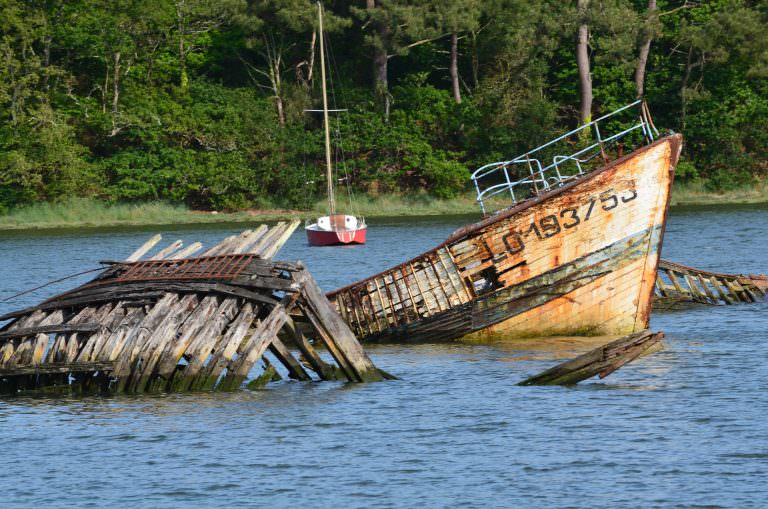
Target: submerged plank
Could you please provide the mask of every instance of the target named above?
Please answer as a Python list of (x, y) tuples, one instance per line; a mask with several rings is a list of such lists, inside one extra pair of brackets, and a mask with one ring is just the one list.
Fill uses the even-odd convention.
[(661, 332), (651, 332), (646, 330), (641, 332), (629, 335), (597, 348), (564, 363), (558, 365), (517, 384), (522, 386), (535, 385), (572, 385), (597, 375), (603, 378), (621, 367), (634, 360), (662, 341), (665, 335)]

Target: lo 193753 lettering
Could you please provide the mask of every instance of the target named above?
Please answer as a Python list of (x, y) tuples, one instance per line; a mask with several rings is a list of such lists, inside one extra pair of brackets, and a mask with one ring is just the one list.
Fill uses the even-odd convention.
[(629, 189), (616, 194), (611, 190), (605, 191), (598, 196), (581, 205), (565, 208), (554, 214), (547, 215), (537, 220), (532, 220), (529, 227), (524, 231), (513, 230), (504, 235), (502, 239), (506, 248), (506, 254), (513, 255), (519, 253), (526, 248), (526, 239), (540, 241), (563, 233), (589, 220), (602, 211), (609, 211), (636, 199), (638, 195), (636, 189)]

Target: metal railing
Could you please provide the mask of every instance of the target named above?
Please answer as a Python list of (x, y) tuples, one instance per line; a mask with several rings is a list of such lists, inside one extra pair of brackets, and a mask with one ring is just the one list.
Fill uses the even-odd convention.
[[(646, 102), (638, 100), (575, 129), (511, 160), (491, 163), (476, 170), (471, 177), (477, 192), (476, 200), (480, 205), (482, 212), (486, 214), (486, 201), (496, 196), (508, 193), (513, 205), (518, 202), (518, 197), (527, 191), (527, 197), (563, 184), (588, 172), (582, 166), (601, 154), (605, 159), (605, 150), (633, 132), (640, 131), (645, 144), (651, 143), (659, 133), (654, 126)], [(595, 141), (581, 149), (568, 150), (569, 154), (553, 154), (551, 163), (542, 164), (543, 150), (560, 142), (570, 143), (572, 138), (585, 139), (592, 136)], [(632, 120), (630, 127), (621, 129), (617, 132), (606, 137), (600, 129), (601, 123), (605, 126), (608, 121), (613, 120), (621, 113), (634, 107), (638, 109), (638, 117)], [(482, 184), (481, 180), (485, 182), (491, 181), (491, 184)]]

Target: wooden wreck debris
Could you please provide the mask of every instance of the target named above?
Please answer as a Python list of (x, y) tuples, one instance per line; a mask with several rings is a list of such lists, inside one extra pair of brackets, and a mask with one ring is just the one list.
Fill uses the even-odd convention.
[(516, 384), (521, 386), (538, 385), (572, 385), (597, 375), (602, 379), (626, 364), (634, 360), (662, 341), (664, 337), (663, 332), (651, 332), (647, 330), (629, 335), (595, 349)]
[[(283, 365), (289, 378), (300, 380), (344, 380), (360, 382), (393, 378), (374, 366), (345, 322), (338, 316), (302, 263), (277, 262), (269, 259), (285, 244), (299, 221), (259, 227), (228, 238), (204, 252), (203, 257), (187, 258), (202, 248), (198, 242), (184, 248), (179, 240), (153, 254), (148, 254), (161, 238), (156, 235), (122, 262), (104, 262), (109, 266), (92, 281), (33, 307), (1, 315), (0, 320), (12, 320), (0, 329), (0, 392), (39, 391), (66, 391), (136, 393), (196, 390), (231, 390), (240, 387), (260, 360), (264, 366), (257, 385), (277, 377), (275, 364)], [(331, 359), (323, 361), (318, 345), (329, 352)], [(306, 324), (298, 328), (296, 321)]]
[(668, 261), (661, 260), (659, 266), (654, 292), (654, 309), (670, 309), (681, 304), (690, 303), (709, 304), (713, 305), (722, 304), (751, 303), (764, 300), (768, 291), (768, 276), (760, 275), (723, 274), (704, 271)]

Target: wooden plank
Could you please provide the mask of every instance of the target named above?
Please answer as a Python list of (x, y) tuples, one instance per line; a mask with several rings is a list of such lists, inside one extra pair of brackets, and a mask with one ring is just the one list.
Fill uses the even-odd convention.
[(451, 299), (453, 292), (449, 293), (447, 288), (443, 283), (443, 279), (442, 275), (438, 271), (433, 259), (431, 256), (427, 256), (426, 258), (430, 265), (435, 276), (437, 282), (437, 286), (441, 289), (445, 299), (446, 305), (446, 309), (452, 307)]
[[(353, 295), (351, 291), (346, 292), (347, 298), (341, 301), (341, 305), (345, 305), (347, 299), (349, 302), (349, 307), (352, 311), (354, 318), (356, 329), (363, 331), (364, 322), (360, 315), (360, 311), (358, 308), (358, 304), (355, 300)], [(345, 292), (341, 292), (340, 295)], [(364, 324), (367, 325), (367, 323)]]
[(127, 378), (130, 374), (135, 360), (146, 342), (171, 309), (178, 303), (179, 299), (177, 295), (168, 293), (143, 317), (140, 323), (131, 329), (121, 344), (116, 346), (118, 347), (116, 358), (108, 360), (116, 360), (113, 376), (122, 379), (118, 385), (118, 392), (121, 392), (127, 382)]
[(728, 305), (733, 304), (733, 299), (727, 291), (722, 288), (720, 280), (716, 277), (712, 277), (711, 280), (713, 286), (719, 294), (721, 299), (724, 303)]
[[(400, 324), (400, 319), (397, 312), (396, 307), (396, 303), (391, 292), (389, 288), (389, 284), (386, 279), (388, 274), (381, 275), (381, 283), (383, 287), (387, 297), (387, 302), (391, 311), (391, 318), (392, 316), (391, 324), (396, 326)], [(388, 324), (390, 321), (388, 318)]]
[(130, 376), (130, 381), (126, 387), (129, 393), (144, 393), (162, 354), (170, 343), (175, 339), (179, 328), (189, 314), (197, 307), (198, 299), (196, 295), (186, 295), (179, 300), (177, 304), (170, 308), (163, 319), (142, 347), (137, 357), (136, 366)]
[(128, 262), (133, 262), (139, 260), (143, 256), (157, 244), (162, 238), (161, 234), (156, 234), (147, 241), (135, 251), (124, 260)]
[[(357, 322), (361, 324), (360, 333), (364, 332), (362, 325), (363, 323), (369, 334), (373, 334), (373, 328), (371, 324), (371, 317), (376, 315), (367, 312), (364, 302), (364, 298), (361, 298), (357, 290), (353, 289), (349, 289), (349, 294), (353, 299), (356, 316), (359, 308), (360, 315)], [(380, 332), (382, 330), (377, 323), (377, 328)]]
[(669, 270), (668, 269), (667, 274), (670, 280), (675, 288), (677, 292), (684, 295), (688, 293), (690, 293), (685, 291), (677, 278), (674, 271), (673, 270)]
[(274, 337), (268, 348), (273, 355), (285, 366), (289, 373), (290, 378), (302, 381), (311, 381), (312, 379), (299, 362), (293, 357), (291, 353), (278, 337)]
[(297, 346), (306, 360), (310, 365), (312, 370), (323, 380), (333, 380), (337, 379), (334, 368), (323, 360), (301, 331), (296, 325), (293, 319), (289, 318), (284, 327), (289, 333)]
[(181, 259), (186, 258), (190, 256), (198, 251), (203, 247), (202, 243), (198, 242), (194, 242), (194, 243), (183, 249), (173, 254), (173, 256), (169, 259)]
[[(141, 299), (151, 296), (161, 297), (168, 293), (214, 293), (222, 296), (233, 297), (239, 297), (259, 302), (272, 304), (277, 303), (277, 300), (247, 288), (228, 284), (208, 282), (181, 282), (149, 281), (140, 283), (105, 285), (98, 288), (90, 288), (83, 290), (77, 296), (64, 298), (44, 303), (36, 308), (46, 310), (50, 309), (96, 305), (108, 302)], [(280, 281), (274, 278), (275, 286), (284, 291), (295, 290), (287, 280)], [(257, 287), (261, 281), (251, 281), (250, 286)], [(19, 312), (13, 312), (9, 315), (15, 315), (29, 310), (24, 310)], [(265, 282), (265, 287), (272, 282)]]
[(415, 316), (415, 317), (419, 317), (419, 312), (414, 297), (413, 293), (411, 290), (410, 286), (407, 281), (408, 277), (404, 267), (401, 264), (400, 268), (400, 272), (404, 287), (405, 287), (409, 297)]
[(15, 350), (15, 346), (12, 341), (8, 341), (0, 347), (0, 368), (4, 367), (13, 354)]
[[(65, 324), (50, 325), (19, 329), (13, 331), (0, 333), (0, 339), (29, 336), (40, 333), (44, 333), (48, 334), (53, 333), (96, 332), (102, 327), (97, 323), (91, 323), (73, 324), (71, 321)], [(85, 308), (91, 311), (91, 309)]]
[(32, 366), (18, 367), (11, 369), (0, 369), (0, 377), (28, 375), (67, 373), (76, 373), (102, 371), (110, 371), (114, 364), (109, 362), (91, 362), (89, 363), (54, 363), (37, 366)]
[[(358, 381), (372, 381), (384, 379), (382, 374), (374, 365), (348, 326), (335, 311), (332, 306), (309, 273), (305, 271), (296, 278), (303, 284), (302, 298), (298, 303), (312, 321), (313, 317), (321, 325), (318, 329), (325, 344), (340, 366), (349, 365)], [(324, 328), (326, 334), (322, 334)]]
[(416, 283), (420, 295), (425, 308), (425, 312), (421, 315), (422, 318), (430, 315), (431, 311), (426, 293), (424, 289), (414, 268), (412, 263), (408, 263), (408, 267), (409, 267)]
[(208, 390), (214, 388), (218, 379), (222, 372), (231, 361), (249, 330), (259, 309), (247, 302), (240, 308), (238, 316), (229, 325), (208, 364), (202, 368), (197, 376), (189, 386), (191, 390), (201, 389)]
[(278, 239), (280, 235), (284, 230), (286, 223), (281, 221), (268, 230), (264, 235), (260, 237), (259, 241), (249, 248), (248, 253), (255, 254), (265, 258), (263, 255), (268, 248), (270, 244)]
[(238, 388), (245, 379), (253, 366), (261, 358), (289, 316), (282, 305), (278, 304), (273, 308), (268, 316), (259, 324), (251, 335), (245, 346), (243, 353), (228, 365), (226, 375), (217, 388), (221, 390), (232, 390)]
[[(450, 283), (453, 288), (453, 295), (457, 297), (458, 301), (457, 303), (450, 303), (453, 305), (460, 304), (469, 300), (464, 287), (461, 283), (461, 279), (458, 274), (451, 271), (448, 264), (444, 259), (448, 250), (444, 248), (436, 251), (438, 261), (444, 270)], [(453, 262), (449, 260), (452, 266)]]
[(246, 237), (245, 241), (231, 251), (234, 254), (240, 254), (249, 252), (251, 245), (258, 241), (269, 229), (267, 225), (262, 224), (254, 230)]
[(388, 306), (391, 312), (393, 309), (390, 302), (386, 299), (381, 291), (378, 278), (373, 278), (371, 281), (373, 285), (380, 304), (381, 304), (381, 317), (383, 318), (385, 325), (384, 327), (387, 328), (391, 326), (389, 316)]
[(272, 241), (261, 253), (261, 258), (271, 258), (281, 249), (299, 225), (300, 221), (295, 220), (285, 225), (279, 236)]
[(87, 320), (93, 323), (99, 324), (98, 330), (92, 333), (86, 333), (76, 332), (66, 336), (67, 342), (71, 339), (77, 341), (80, 348), (76, 358), (67, 360), (71, 362), (86, 362), (90, 361), (94, 348), (98, 347), (102, 344), (102, 340), (105, 336), (107, 331), (102, 324), (111, 322), (113, 319), (113, 307), (111, 303), (107, 303), (97, 308), (86, 308), (93, 310), (87, 318), (80, 318), (81, 322)]
[[(189, 316), (181, 327), (179, 336), (175, 341), (169, 344), (165, 351), (161, 356), (157, 369), (158, 375), (169, 379), (174, 373), (175, 369), (182, 357), (190, 346), (201, 334), (201, 330), (207, 326), (212, 320), (220, 305), (219, 300), (214, 296), (208, 295), (203, 298)], [(227, 304), (228, 307), (233, 304)]]
[(662, 341), (664, 334), (660, 332), (653, 333), (648, 330), (629, 335), (597, 348), (518, 383), (517, 385), (573, 385), (579, 382), (597, 375), (603, 378), (641, 355)]
[(338, 311), (342, 317), (348, 324), (352, 324), (350, 317), (346, 308), (346, 304), (343, 297), (343, 292), (339, 292), (336, 297), (336, 307)]
[(425, 260), (421, 260), (421, 268), (417, 273), (417, 277), (421, 276), (423, 284), (427, 289), (428, 295), (432, 296), (431, 303), (431, 311), (441, 312), (447, 310), (449, 306), (444, 305), (440, 298), (439, 294), (436, 290), (436, 283), (433, 278), (428, 269), (430, 266)]
[(317, 337), (323, 343), (334, 359), (347, 380), (353, 382), (360, 381), (354, 369), (349, 363), (343, 354), (336, 347), (330, 334), (323, 326), (321, 321), (312, 308), (300, 301), (299, 305), (306, 318), (309, 320)]
[(172, 253), (178, 250), (183, 246), (183, 242), (180, 240), (176, 240), (165, 248), (161, 250), (153, 256), (148, 259), (151, 260), (161, 260), (167, 257)]
[(463, 278), (458, 264), (455, 259), (451, 249), (447, 248), (445, 250), (454, 269), (456, 276), (464, 290), (466, 297), (466, 302), (470, 301), (476, 296), (474, 292), (474, 288), (471, 283), (469, 278)]
[(188, 390), (204, 366), (206, 361), (212, 354), (219, 339), (227, 325), (235, 318), (237, 311), (237, 301), (233, 299), (226, 299), (200, 331), (185, 353), (187, 364), (183, 372), (183, 379), (178, 379), (174, 374), (173, 390), (177, 391)]
[[(127, 310), (118, 304), (113, 307), (111, 303), (107, 303), (99, 308), (91, 317), (102, 325), (101, 329), (87, 339), (87, 343), (74, 361), (83, 362), (90, 362), (97, 361), (101, 352), (113, 329), (119, 325)], [(74, 338), (79, 340), (79, 335)]]
[(762, 296), (759, 293), (756, 286), (749, 284), (750, 285), (740, 282), (739, 283), (745, 294), (752, 302), (758, 302)]
[(731, 292), (734, 296), (736, 300), (748, 303), (752, 302), (750, 298), (742, 293), (740, 285), (739, 285), (732, 281), (724, 277), (723, 281), (727, 287)]
[(683, 277), (687, 284), (690, 289), (690, 293), (694, 300), (706, 302), (706, 295), (699, 289), (694, 280), (689, 274), (684, 274)]
[(202, 253), (200, 256), (204, 257), (207, 256), (213, 256), (225, 252), (232, 243), (236, 240), (238, 236), (232, 235), (227, 237), (223, 240)]
[[(398, 321), (402, 320), (407, 322), (407, 316), (405, 312), (406, 308), (406, 300), (403, 295), (400, 289), (396, 276), (397, 272), (393, 271), (388, 274), (384, 278), (389, 277), (392, 282), (387, 285), (394, 287), (396, 293), (398, 298), (398, 303), (400, 307), (401, 313), (397, 313), (401, 316)], [(388, 290), (388, 293), (391, 297), (392, 293), (391, 290)]]
[(697, 278), (706, 293), (707, 297), (709, 298), (711, 303), (717, 303), (718, 301), (717, 295), (713, 292), (708, 283), (708, 280), (704, 278), (701, 274), (697, 274)]
[[(62, 361), (66, 359), (66, 350), (68, 337), (72, 335), (77, 336), (79, 331), (75, 330), (68, 334), (61, 334), (56, 337), (52, 346), (47, 353), (45, 361), (46, 363)], [(67, 325), (75, 327), (88, 323), (96, 325), (96, 330), (90, 332), (92, 334), (102, 329), (99, 317), (94, 318), (99, 308), (89, 307), (85, 307), (68, 320)], [(105, 307), (112, 307), (108, 303)]]
[[(5, 331), (12, 331), (21, 328), (28, 328), (36, 325), (46, 317), (46, 313), (39, 309), (33, 308), (26, 313), (17, 316), (15, 321), (7, 325), (2, 329)], [(3, 320), (7, 318), (0, 318)]]
[[(45, 347), (49, 339), (48, 334), (42, 333), (21, 341), (20, 345), (5, 365), (8, 367), (23, 366), (34, 364), (39, 364), (42, 359), (42, 355)], [(58, 325), (63, 321), (63, 314), (62, 310), (55, 310), (47, 315), (35, 325), (39, 326)]]

